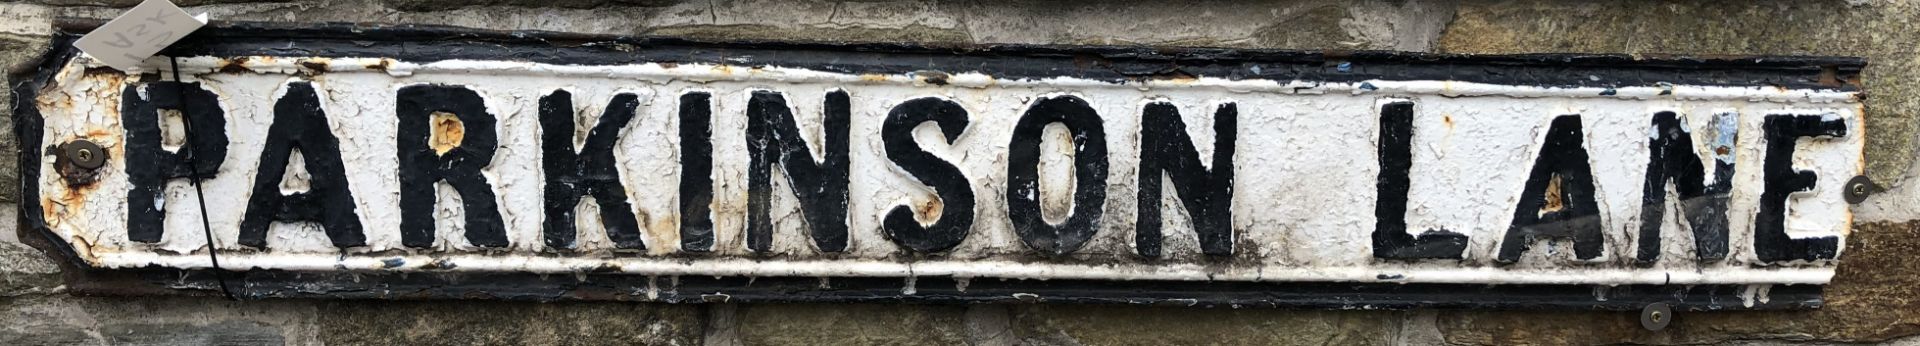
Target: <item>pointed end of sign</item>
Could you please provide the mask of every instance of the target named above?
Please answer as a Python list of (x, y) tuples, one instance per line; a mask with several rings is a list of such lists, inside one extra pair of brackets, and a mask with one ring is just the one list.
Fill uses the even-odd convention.
[(193, 16), (193, 18), (203, 25), (207, 24), (209, 21), (209, 15), (206, 13), (203, 13)]

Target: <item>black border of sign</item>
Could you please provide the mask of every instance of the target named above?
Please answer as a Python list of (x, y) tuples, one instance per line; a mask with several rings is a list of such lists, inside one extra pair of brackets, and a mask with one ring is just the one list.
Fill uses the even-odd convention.
[[(719, 42), (657, 37), (630, 37), (523, 31), (505, 32), (450, 27), (214, 22), (161, 54), (191, 56), (383, 57), (419, 62), (451, 58), (528, 61), (559, 64), (616, 64), (638, 62), (714, 63), (741, 66), (776, 65), (848, 73), (980, 72), (1000, 78), (1069, 76), (1111, 82), (1203, 76), (1228, 78), (1340, 82), (1375, 80), (1447, 80), (1518, 85), (1585, 87), (1685, 85), (1759, 86), (1857, 91), (1865, 59), (1838, 57), (1658, 57), (1581, 54), (1461, 55), (1362, 51), (1358, 52), (1092, 46), (859, 44), (744, 41)], [(574, 300), (654, 301), (680, 303), (721, 302), (914, 302), (929, 303), (1060, 302), (1200, 306), (1360, 309), (1445, 308), (1538, 308), (1634, 310), (1659, 301), (1684, 310), (1803, 309), (1820, 308), (1823, 285), (1783, 285), (1770, 288), (1767, 300), (1741, 299), (1756, 288), (1744, 285), (1534, 285), (1048, 280), (934, 277), (898, 278), (835, 278), (674, 276), (664, 277), (594, 273), (547, 275), (522, 273), (398, 272), (302, 272), (253, 270), (229, 273), (237, 295), (246, 298), (496, 299), (541, 301)], [(73, 249), (45, 226), (37, 200), (20, 202), (20, 239), (59, 258), (70, 290), (90, 294), (169, 294), (214, 295), (219, 291), (214, 271), (165, 268), (102, 269), (89, 267)], [(30, 101), (61, 64), (79, 54), (70, 43), (102, 22), (62, 19), (51, 49), (38, 64), (14, 73), (15, 132), (21, 143), (40, 143), (44, 121)], [(23, 144), (19, 157), (22, 200), (36, 195), (43, 148)]]

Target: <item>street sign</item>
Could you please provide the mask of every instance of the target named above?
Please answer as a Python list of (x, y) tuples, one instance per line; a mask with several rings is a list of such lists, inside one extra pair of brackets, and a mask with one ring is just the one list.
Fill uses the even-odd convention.
[[(1684, 309), (1816, 307), (1851, 227), (1845, 184), (1862, 173), (1863, 121), (1858, 58), (1649, 58), (1597, 55), (1463, 56), (1401, 53), (1025, 46), (936, 48), (907, 45), (695, 41), (453, 29), (228, 24), (209, 26), (172, 49), (186, 81), (109, 70), (63, 46), (16, 88), (24, 180), (23, 221), (33, 236), (91, 273), (74, 284), (81, 290), (206, 289), (226, 271), (242, 296), (459, 297), (689, 301), (1056, 301), (1361, 308), (1425, 306), (1617, 308), (1667, 302)], [(218, 270), (212, 268), (191, 178), (202, 185)]]

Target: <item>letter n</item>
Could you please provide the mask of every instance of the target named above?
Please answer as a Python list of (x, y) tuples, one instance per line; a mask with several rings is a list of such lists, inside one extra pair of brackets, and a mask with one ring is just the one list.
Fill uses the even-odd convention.
[(775, 161), (786, 174), (788, 185), (798, 198), (801, 210), (815, 245), (823, 252), (843, 252), (847, 246), (848, 179), (850, 102), (848, 94), (841, 90), (826, 94), (822, 125), (824, 132), (824, 160), (817, 162), (798, 128), (792, 112), (781, 93), (761, 90), (753, 92), (748, 105), (748, 121), (746, 139), (750, 157), (747, 244), (752, 251), (765, 253), (771, 249), (773, 226), (770, 213), (772, 192), (771, 183), (772, 169)]
[(1161, 257), (1163, 175), (1172, 182), (1178, 198), (1189, 214), (1203, 253), (1212, 256), (1227, 256), (1232, 254), (1234, 244), (1231, 212), (1233, 192), (1237, 107), (1232, 103), (1220, 104), (1213, 117), (1214, 142), (1210, 168), (1203, 164), (1176, 106), (1166, 102), (1153, 102), (1144, 107), (1141, 135), (1136, 252), (1145, 257)]

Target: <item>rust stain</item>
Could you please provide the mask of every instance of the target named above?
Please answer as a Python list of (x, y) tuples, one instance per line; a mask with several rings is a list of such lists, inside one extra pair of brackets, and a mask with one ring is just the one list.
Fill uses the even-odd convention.
[(604, 262), (589, 271), (591, 273), (615, 273), (623, 271), (623, 267), (615, 263), (609, 262)]
[(1081, 69), (1104, 68), (1111, 68), (1113, 63), (1104, 57), (1086, 54), (1076, 54), (1074, 57), (1073, 63), (1075, 67)]
[(863, 74), (859, 76), (863, 82), (883, 82), (888, 78), (884, 75), (878, 74)]
[[(43, 90), (38, 98), (35, 100), (40, 108), (45, 109), (71, 109), (75, 101), (71, 94), (63, 93), (53, 93)], [(59, 95), (59, 97), (54, 96)]]
[(96, 170), (85, 170), (68, 164), (63, 167), (56, 167), (65, 178), (67, 182), (60, 198), (63, 205), (76, 205), (84, 203), (88, 195), (98, 188), (99, 176), (101, 171), (106, 169), (105, 165)]
[(1169, 81), (1178, 84), (1184, 85), (1191, 84), (1198, 81), (1198, 76), (1192, 73), (1183, 70), (1176, 67), (1170, 69), (1157, 72), (1152, 75), (1152, 78)]
[(1819, 75), (1819, 84), (1823, 86), (1832, 87), (1838, 87), (1842, 85), (1842, 81), (1838, 77), (1838, 66), (1823, 66)]
[(651, 241), (648, 245), (648, 252), (655, 254), (665, 254), (675, 252), (680, 245), (679, 223), (677, 217), (665, 217), (655, 220), (650, 213), (640, 210), (635, 213), (640, 223), (646, 225), (646, 234)]
[(298, 62), (299, 65), (311, 73), (316, 74), (328, 72), (330, 59), (324, 58), (308, 58)]
[(939, 198), (928, 198), (922, 204), (916, 216), (920, 220), (929, 220), (927, 221), (937, 220), (940, 215), (944, 215), (944, 202)]
[(1444, 124), (1450, 132), (1454, 127), (1455, 123), (1450, 114), (1443, 114), (1443, 120), (1442, 118)]
[(455, 114), (444, 112), (433, 112), (431, 123), (434, 129), (430, 136), (429, 142), (437, 154), (444, 155), (449, 151), (460, 146), (464, 139), (464, 125)]
[(236, 57), (231, 59), (221, 61), (216, 69), (216, 71), (223, 73), (231, 73), (254, 72), (253, 70), (243, 65), (248, 61), (249, 57)]
[(57, 227), (67, 224), (76, 219), (80, 218), (87, 200), (92, 193), (100, 188), (96, 178), (83, 184), (57, 184), (51, 187), (60, 191), (53, 196), (46, 196), (41, 198), (42, 214), (42, 219), (46, 221), (49, 227)]
[(90, 67), (83, 70), (83, 75), (87, 77), (95, 77), (108, 76), (121, 75), (123, 72), (107, 67)]
[(1540, 212), (1543, 214), (1561, 211), (1565, 209), (1565, 202), (1563, 198), (1561, 185), (1563, 178), (1557, 174), (1551, 175), (1544, 193), (1545, 200)]
[(83, 257), (88, 263), (98, 263), (99, 261), (98, 257), (94, 252), (95, 248), (88, 240), (80, 236), (74, 236), (70, 238), (70, 243), (75, 245), (75, 253)]
[(98, 180), (78, 185), (71, 185), (63, 191), (60, 202), (64, 205), (70, 206), (84, 204), (88, 196), (94, 191), (98, 189)]
[(391, 59), (382, 58), (376, 63), (371, 64), (363, 66), (365, 68), (371, 70), (382, 71), (386, 71), (392, 66), (393, 62)]
[(936, 71), (919, 71), (912, 73), (917, 82), (933, 85), (947, 85), (951, 76), (947, 73)]
[(42, 197), (40, 201), (42, 214), (42, 220), (46, 221), (49, 227), (57, 227), (62, 224), (63, 218), (59, 217), (59, 209), (55, 208), (60, 204), (52, 198)]

